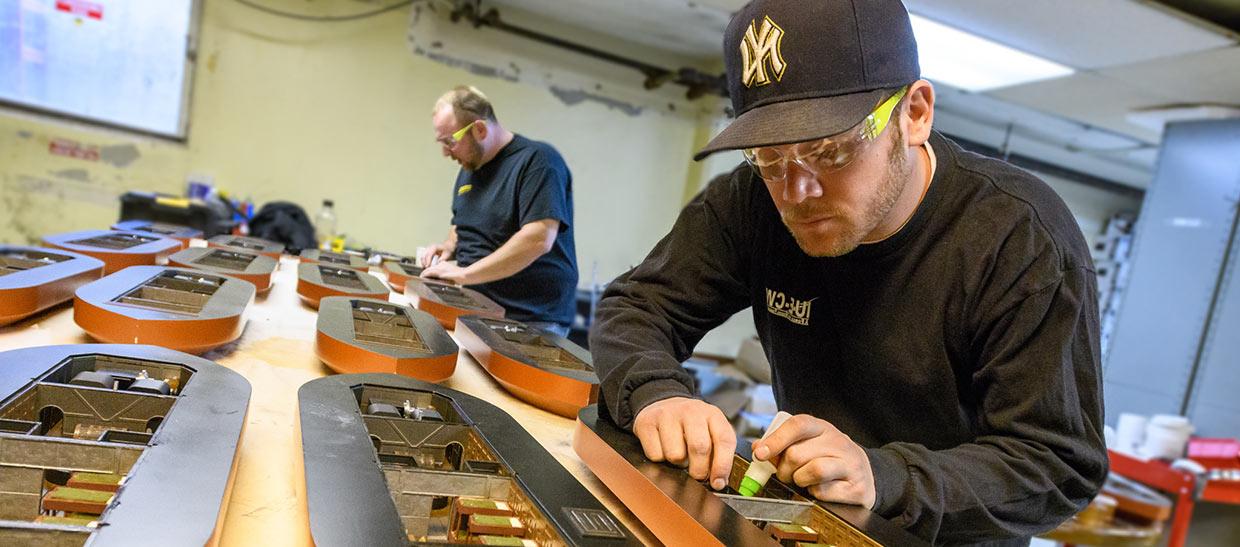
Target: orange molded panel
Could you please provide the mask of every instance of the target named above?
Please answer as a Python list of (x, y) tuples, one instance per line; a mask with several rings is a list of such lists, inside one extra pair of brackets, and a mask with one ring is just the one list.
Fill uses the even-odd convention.
[(242, 236), (226, 235), (219, 235), (208, 239), (208, 247), (227, 247), (236, 248), (265, 255), (278, 260), (286, 248), (283, 244), (259, 238)]
[(424, 312), (378, 299), (345, 297), (327, 297), (320, 301), (316, 340), (316, 351), (320, 359), (337, 373), (395, 373), (431, 382), (440, 382), (450, 377), (455, 370), (458, 353), (457, 345), (437, 321)]
[(268, 256), (235, 248), (209, 247), (194, 247), (176, 253), (167, 258), (170, 266), (213, 272), (238, 278), (253, 284), (258, 292), (262, 293), (270, 289), (274, 272), (278, 266), (277, 260)]
[(180, 225), (162, 223), (143, 220), (130, 220), (116, 223), (111, 228), (116, 230), (145, 233), (175, 239), (182, 242), (183, 248), (189, 248), (191, 240), (195, 238), (202, 238), (204, 233), (200, 230)]
[(139, 266), (128, 268), (77, 289), (74, 301), (74, 321), (95, 339), (109, 343), (150, 344), (190, 353), (201, 353), (237, 339), (243, 331), (246, 321), (245, 313), (256, 292), (252, 284), (230, 277), (193, 270), (155, 266)]
[(439, 281), (417, 277), (410, 277), (406, 282), (405, 295), (416, 301), (416, 307), (435, 316), (444, 327), (450, 329), (455, 328), (457, 317), (465, 315), (477, 315), (486, 317), (503, 318), (505, 311), (502, 306), (475, 290)]
[(299, 263), (320, 263), (329, 266), (352, 269), (364, 272), (368, 271), (369, 265), (366, 260), (359, 256), (343, 253), (339, 253), (314, 249), (306, 249), (300, 252), (299, 259)]
[(158, 264), (183, 247), (179, 240), (148, 234), (111, 230), (88, 230), (84, 231), (45, 236), (44, 243), (49, 246), (79, 253), (104, 261), (104, 274), (110, 274), (131, 266), (150, 265)]
[(383, 266), (388, 277), (389, 283), (393, 290), (405, 295), (408, 279), (419, 277), (424, 269), (419, 266), (411, 259), (405, 259), (397, 261), (386, 261)]
[(345, 268), (338, 268), (316, 263), (301, 263), (298, 267), (298, 278), (297, 293), (308, 306), (317, 309), (321, 299), (331, 296), (346, 296), (389, 300), (390, 291), (379, 279), (367, 273)]
[(0, 326), (14, 322), (71, 299), (75, 291), (84, 284), (97, 280), (103, 276), (104, 263), (100, 260), (76, 253), (54, 249), (30, 247), (0, 246)]
[(467, 316), (458, 318), (455, 333), (462, 346), (504, 387), (519, 398), (533, 405), (569, 418), (575, 417), (580, 409), (597, 401), (598, 393), (598, 379), (593, 370), (589, 353), (570, 341), (512, 320)]

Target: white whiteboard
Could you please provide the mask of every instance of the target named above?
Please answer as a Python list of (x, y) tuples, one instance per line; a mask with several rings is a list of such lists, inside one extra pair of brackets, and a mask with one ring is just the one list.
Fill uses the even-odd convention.
[(186, 131), (190, 39), (194, 0), (0, 0), (0, 101), (112, 125), (182, 139)]

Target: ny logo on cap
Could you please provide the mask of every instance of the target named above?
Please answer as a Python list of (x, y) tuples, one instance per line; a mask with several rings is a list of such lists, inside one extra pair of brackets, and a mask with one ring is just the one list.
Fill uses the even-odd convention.
[(753, 20), (746, 30), (740, 45), (740, 49), (743, 68), (741, 79), (745, 87), (760, 86), (772, 83), (767, 71), (768, 62), (775, 81), (780, 81), (787, 67), (780, 50), (784, 31), (766, 15), (760, 26), (755, 31), (755, 25)]

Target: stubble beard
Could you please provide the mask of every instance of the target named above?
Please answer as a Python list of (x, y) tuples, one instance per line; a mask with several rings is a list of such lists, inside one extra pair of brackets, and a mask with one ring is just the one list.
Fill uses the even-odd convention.
[(469, 142), (465, 143), (468, 151), (468, 156), (460, 159), (461, 166), (468, 171), (475, 171), (481, 166), (480, 162), (483, 155), (483, 149), (482, 144), (471, 138)]
[(888, 215), (894, 207), (911, 174), (911, 164), (907, 156), (907, 148), (902, 131), (897, 124), (893, 124), (895, 142), (888, 158), (886, 173), (878, 191), (872, 197), (864, 208), (861, 218), (854, 221), (837, 209), (828, 209), (833, 221), (847, 223), (824, 247), (822, 239), (812, 240), (804, 238), (791, 228), (786, 218), (781, 214), (785, 225), (802, 251), (810, 256), (818, 258), (843, 256), (857, 249), (868, 235), (872, 233)]

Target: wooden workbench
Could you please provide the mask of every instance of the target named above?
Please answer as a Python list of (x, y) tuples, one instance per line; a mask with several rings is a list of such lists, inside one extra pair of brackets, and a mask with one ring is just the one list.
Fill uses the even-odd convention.
[[(305, 485), (300, 463), (297, 390), (306, 381), (333, 373), (315, 357), (316, 312), (301, 303), (296, 293), (297, 258), (284, 256), (275, 275), (271, 291), (258, 297), (250, 311), (248, 324), (240, 340), (207, 353), (204, 357), (239, 372), (251, 383), (253, 389), (220, 544), (224, 545), (311, 545), (305, 499)], [(460, 351), (455, 374), (441, 385), (484, 399), (509, 413), (643, 542), (652, 546), (658, 542), (586, 467), (574, 453), (571, 444), (574, 421), (541, 410), (512, 397), (497, 384), (467, 352)], [(65, 304), (7, 327), (0, 327), (0, 351), (32, 346), (94, 342), (73, 321), (71, 304)], [(392, 294), (393, 303), (408, 304), (405, 296)]]

